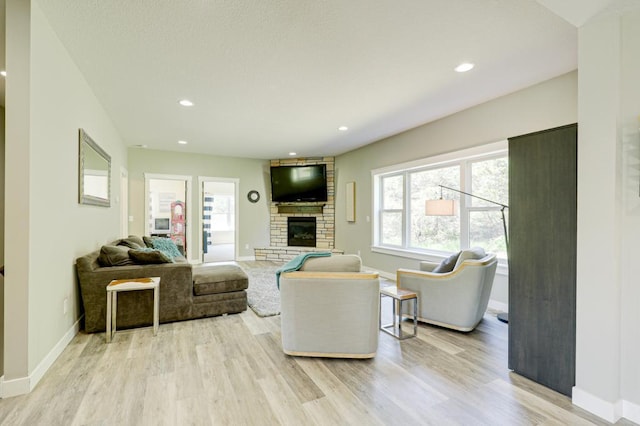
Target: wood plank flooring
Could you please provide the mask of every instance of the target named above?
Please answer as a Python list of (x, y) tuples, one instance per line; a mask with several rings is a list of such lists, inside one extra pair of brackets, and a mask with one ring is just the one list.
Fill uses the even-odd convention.
[[(373, 360), (349, 360), (291, 357), (283, 354), (280, 341), (280, 316), (260, 318), (250, 309), (244, 313), (161, 325), (157, 336), (153, 337), (151, 328), (118, 331), (111, 344), (106, 344), (104, 333), (77, 335), (33, 391), (27, 395), (0, 400), (0, 425), (427, 425), (603, 425), (607, 423), (572, 405), (570, 399), (507, 371), (507, 326), (488, 313), (478, 328), (466, 334), (421, 324), (418, 337), (400, 341), (381, 331), (378, 354)], [(623, 420), (620, 425), (634, 424)]]

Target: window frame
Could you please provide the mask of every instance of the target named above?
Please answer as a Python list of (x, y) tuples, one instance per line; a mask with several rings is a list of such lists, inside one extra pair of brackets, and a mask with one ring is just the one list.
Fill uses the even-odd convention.
[[(449, 256), (452, 252), (441, 250), (413, 247), (409, 245), (411, 228), (409, 224), (410, 216), (410, 198), (411, 173), (427, 170), (431, 170), (459, 165), (460, 169), (460, 187), (462, 191), (469, 192), (464, 188), (471, 188), (471, 165), (476, 162), (506, 157), (508, 153), (508, 141), (504, 140), (485, 145), (403, 163), (371, 170), (372, 186), (372, 224), (371, 229), (372, 251), (380, 253), (422, 260), (438, 260)], [(398, 175), (403, 175), (403, 198), (402, 209), (393, 209), (393, 211), (400, 211), (402, 215), (402, 245), (382, 244), (382, 213), (389, 210), (382, 210), (383, 190), (382, 179)], [(500, 211), (501, 207), (497, 205), (479, 206), (472, 206), (472, 197), (459, 193), (460, 241), (460, 247), (469, 247), (470, 240), (469, 227), (472, 212), (480, 211)], [(506, 266), (508, 260), (504, 257), (498, 257), (500, 265)], [(447, 195), (445, 188), (443, 194)]]

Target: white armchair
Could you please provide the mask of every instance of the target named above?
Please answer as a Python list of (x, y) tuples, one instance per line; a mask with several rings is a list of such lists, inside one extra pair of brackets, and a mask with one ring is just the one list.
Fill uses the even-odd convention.
[(379, 287), (378, 273), (360, 273), (361, 263), (360, 257), (353, 255), (337, 255), (339, 256), (308, 258), (299, 271), (281, 273), (280, 279), (282, 344), (284, 352), (289, 355), (346, 358), (370, 358), (376, 355), (378, 344)]
[(420, 270), (397, 269), (397, 287), (413, 291), (418, 294), (418, 320), (424, 322), (465, 332), (473, 330), (482, 319), (488, 304), (497, 265), (497, 259), (495, 254), (480, 252), (476, 249), (462, 251), (452, 271), (443, 273), (437, 273), (431, 272), (440, 264), (429, 262), (421, 262)]

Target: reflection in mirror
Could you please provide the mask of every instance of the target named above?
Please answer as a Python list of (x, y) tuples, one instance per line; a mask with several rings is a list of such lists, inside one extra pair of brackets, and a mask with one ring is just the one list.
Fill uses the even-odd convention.
[(79, 133), (79, 203), (86, 204), (110, 207), (110, 183), (111, 161), (110, 156), (96, 144), (90, 136), (80, 128)]

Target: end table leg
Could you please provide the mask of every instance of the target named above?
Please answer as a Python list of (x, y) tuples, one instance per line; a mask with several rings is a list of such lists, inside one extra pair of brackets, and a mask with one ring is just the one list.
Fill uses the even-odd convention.
[(379, 325), (378, 329), (382, 329), (382, 307), (383, 303), (382, 301), (383, 296), (381, 292), (379, 295), (379, 307), (378, 311), (379, 317)]
[(393, 315), (393, 326), (394, 334), (397, 326), (397, 320), (396, 313), (397, 311), (396, 306), (397, 302), (395, 298), (393, 298), (392, 301), (393, 311), (392, 309)]
[(415, 298), (414, 301), (414, 335), (417, 335), (417, 298)]
[(112, 331), (112, 335), (115, 334), (117, 327), (117, 291), (113, 291), (112, 294), (112, 320), (111, 325)]
[(159, 323), (159, 287), (155, 287), (154, 290), (154, 311), (153, 316), (154, 314), (153, 325), (153, 332), (154, 336), (157, 335)]
[(106, 321), (106, 343), (110, 343), (111, 341), (111, 335), (112, 307), (112, 296), (111, 292), (107, 291), (106, 295), (107, 295)]

